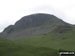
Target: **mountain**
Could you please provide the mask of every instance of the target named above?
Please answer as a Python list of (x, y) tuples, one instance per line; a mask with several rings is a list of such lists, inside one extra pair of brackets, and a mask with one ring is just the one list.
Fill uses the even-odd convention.
[(48, 14), (38, 13), (39, 14), (34, 14), (22, 17), (22, 18), (13, 25), (11, 25), (4, 29), (5, 30), (1, 33), (0, 34), (0, 56), (59, 56), (59, 51), (64, 51), (62, 50), (69, 51), (75, 51), (75, 25), (72, 25), (65, 22), (57, 17), (53, 15)]
[(58, 32), (56, 31), (62, 32), (63, 31), (64, 33), (66, 28), (66, 31), (71, 29), (73, 27), (71, 25), (63, 21), (57, 17), (53, 15), (41, 13), (36, 13), (38, 14), (34, 14), (22, 17), (22, 18), (13, 25), (11, 25), (4, 29), (4, 30), (0, 35), (2, 37), (9, 37), (7, 38), (14, 37), (22, 37), (32, 35), (42, 34), (50, 32), (56, 32), (54, 31)]

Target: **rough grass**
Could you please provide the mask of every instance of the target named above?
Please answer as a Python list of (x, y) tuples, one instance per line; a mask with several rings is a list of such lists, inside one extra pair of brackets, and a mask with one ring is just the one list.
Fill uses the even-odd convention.
[(36, 47), (28, 45), (24, 45), (17, 43), (15, 43), (11, 41), (1, 38), (0, 39), (0, 56), (58, 56), (58, 51), (54, 49), (42, 47)]

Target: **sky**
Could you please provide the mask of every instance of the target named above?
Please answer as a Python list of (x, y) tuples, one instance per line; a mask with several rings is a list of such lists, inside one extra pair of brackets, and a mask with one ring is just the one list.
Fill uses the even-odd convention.
[(0, 32), (1, 32), (8, 26), (12, 24), (16, 24), (14, 23), (19, 20), (24, 16), (31, 14), (38, 13), (45, 13), (52, 14), (58, 17), (66, 22), (70, 23), (71, 24), (75, 24), (75, 0), (0, 0)]

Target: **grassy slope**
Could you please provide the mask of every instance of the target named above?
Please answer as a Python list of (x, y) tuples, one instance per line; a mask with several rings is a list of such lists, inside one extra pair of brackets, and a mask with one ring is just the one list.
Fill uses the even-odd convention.
[(58, 56), (57, 52), (59, 51), (53, 49), (41, 47), (36, 47), (28, 45), (24, 45), (16, 43), (13, 43), (13, 42), (6, 39), (0, 38), (0, 56)]
[(51, 33), (43, 34), (32, 36), (28, 36), (23, 38), (19, 38), (17, 39), (17, 38), (13, 40), (16, 40), (16, 42), (23, 44), (26, 44), (34, 46), (43, 47), (49, 48), (58, 49), (56, 50), (61, 49), (68, 50), (75, 51), (75, 29), (73, 29), (69, 31), (64, 33)]

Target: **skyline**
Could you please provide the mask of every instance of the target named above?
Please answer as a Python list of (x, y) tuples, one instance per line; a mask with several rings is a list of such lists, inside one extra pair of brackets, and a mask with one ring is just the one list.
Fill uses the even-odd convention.
[(7, 26), (15, 24), (15, 22), (19, 20), (24, 16), (36, 13), (45, 13), (52, 14), (58, 17), (66, 22), (70, 23), (71, 24), (75, 24), (75, 1), (73, 0), (60, 0), (62, 1), (58, 0), (4, 0), (0, 1), (0, 32), (4, 30), (4, 28), (8, 27)]

